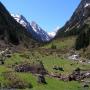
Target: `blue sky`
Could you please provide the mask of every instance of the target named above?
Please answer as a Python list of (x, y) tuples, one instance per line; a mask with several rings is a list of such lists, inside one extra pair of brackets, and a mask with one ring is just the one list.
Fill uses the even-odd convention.
[(68, 19), (69, 21), (69, 19), (80, 2), (80, 0), (0, 0), (6, 7), (10, 13), (16, 14), (20, 14), (24, 15), (29, 22), (33, 21), (37, 22), (40, 26), (41, 27), (47, 31), (50, 32), (54, 30), (55, 28), (59, 26), (60, 27), (62, 27), (65, 23)]

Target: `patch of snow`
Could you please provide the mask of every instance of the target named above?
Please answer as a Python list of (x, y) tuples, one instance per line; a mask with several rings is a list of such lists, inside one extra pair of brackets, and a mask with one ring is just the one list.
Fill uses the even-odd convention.
[(84, 7), (84, 8), (88, 8), (86, 7), (90, 6), (90, 3), (86, 3)]
[(19, 23), (26, 28), (31, 24), (26, 20), (27, 19), (23, 16), (18, 14), (14, 15), (16, 14), (11, 14), (12, 17)]
[(54, 38), (56, 36), (56, 32), (49, 32), (48, 35), (52, 38)]
[(53, 31), (54, 32), (48, 32), (48, 35), (52, 38), (54, 38), (55, 37), (57, 32), (60, 28), (58, 25)]

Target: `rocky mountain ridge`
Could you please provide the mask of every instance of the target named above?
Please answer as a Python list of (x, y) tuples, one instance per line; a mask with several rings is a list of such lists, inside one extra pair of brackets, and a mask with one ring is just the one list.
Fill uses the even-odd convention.
[(48, 42), (52, 40), (56, 34), (55, 32), (53, 33), (54, 34), (50, 33), (49, 34), (44, 30), (34, 21), (33, 20), (30, 24), (23, 15), (17, 15), (11, 14), (14, 19), (23, 26), (27, 29), (27, 31), (31, 33), (32, 37), (36, 40), (40, 42)]
[(87, 48), (85, 47), (89, 46), (90, 42), (90, 36), (89, 38), (90, 34), (90, 0), (81, 0), (81, 2), (80, 3), (71, 17), (69, 21), (67, 21), (65, 25), (60, 29), (59, 30), (57, 33), (56, 38), (66, 37), (71, 36), (77, 36), (75, 43), (75, 47), (74, 45), (75, 49), (77, 49), (78, 50), (82, 48)]
[[(77, 30), (76, 32), (75, 29), (77, 29), (81, 27), (82, 27), (85, 22), (85, 21), (89, 16), (90, 18), (90, 11), (89, 13), (90, 9), (90, 0), (81, 0), (81, 2), (80, 3), (71, 17), (70, 20), (69, 19), (66, 23), (57, 33), (58, 34), (57, 37), (59, 36), (62, 35), (60, 33), (62, 32), (67, 33), (71, 32), (71, 36), (73, 34), (77, 34)], [(74, 30), (74, 33), (73, 31)], [(59, 35), (59, 34), (60, 34), (60, 35)]]

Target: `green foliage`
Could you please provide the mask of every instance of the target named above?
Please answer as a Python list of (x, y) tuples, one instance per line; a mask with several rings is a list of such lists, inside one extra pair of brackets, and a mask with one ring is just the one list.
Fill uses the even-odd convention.
[(9, 29), (7, 35), (8, 33), (8, 38), (10, 42), (16, 45), (18, 45), (19, 44), (19, 40), (18, 35), (16, 32), (17, 31), (13, 29), (14, 31), (13, 33), (13, 31)]
[(42, 48), (51, 49), (52, 46), (55, 45), (57, 50), (59, 49), (59, 51), (62, 50), (61, 54), (62, 53), (64, 52), (62, 51), (66, 51), (63, 53), (67, 53), (67, 50), (73, 47), (74, 47), (75, 42), (76, 38), (77, 37), (74, 37), (70, 36), (72, 37), (59, 38), (54, 40), (50, 43), (47, 44), (42, 47)]
[[(36, 52), (36, 50), (34, 51), (35, 50), (28, 52), (25, 53), (25, 52), (21, 54), (17, 53), (13, 55), (11, 55), (13, 56), (5, 61), (5, 65), (4, 66), (0, 66), (0, 70), (1, 74), (3, 72), (8, 72), (8, 71), (10, 68), (13, 72), (10, 74), (11, 73), (6, 73), (6, 80), (3, 76), (5, 75), (1, 76), (0, 77), (0, 81), (4, 86), (5, 87), (9, 87), (15, 85), (17, 85), (17, 89), (18, 87), (20, 88), (21, 86), (21, 89), (23, 84), (26, 88), (29, 88), (24, 90), (61, 90), (59, 89), (64, 90), (83, 90), (83, 87), (81, 87), (81, 83), (75, 82), (65, 82), (58, 80), (54, 78), (46, 77), (47, 85), (42, 85), (37, 83), (37, 76), (35, 76), (28, 72), (29, 73), (25, 72), (27, 73), (21, 72), (23, 73), (19, 72), (17, 73), (12, 70), (14, 69), (12, 68), (5, 67), (8, 65), (12, 65), (11, 66), (16, 63), (17, 63), (17, 64), (27, 60), (27, 61), (32, 63), (34, 62), (38, 64), (39, 63), (40, 63), (42, 67), (44, 65), (45, 69), (50, 73), (54, 73), (58, 72), (56, 73), (66, 74), (66, 75), (71, 73), (74, 69), (75, 71), (75, 68), (80, 67), (80, 68), (85, 70), (90, 68), (90, 65), (88, 64), (83, 65), (83, 64), (78, 63), (74, 61), (72, 61), (65, 59), (61, 59), (61, 57), (56, 56), (56, 54), (51, 55), (47, 56), (45, 56), (45, 52), (44, 52), (40, 50)], [(53, 66), (55, 66), (56, 65), (64, 68), (64, 69), (63, 73), (62, 71), (59, 71), (53, 70)], [(37, 63), (37, 57), (38, 55), (38, 59), (42, 61)], [(32, 88), (31, 88), (31, 84), (34, 87)], [(31, 54), (34, 53), (34, 56)], [(17, 84), (14, 83), (17, 81)], [(32, 60), (30, 59), (31, 57), (32, 59)], [(8, 79), (9, 77), (10, 79), (10, 80)], [(29, 59), (28, 57), (29, 55)], [(29, 89), (30, 87), (31, 89)], [(43, 56), (45, 57), (42, 57)], [(43, 62), (43, 65), (42, 64)], [(74, 65), (71, 65), (72, 64)]]
[(5, 43), (5, 44), (9, 44), (9, 43), (14, 45), (18, 45), (18, 44), (22, 43), (22, 46), (27, 48), (31, 47), (31, 46), (34, 42), (34, 46), (35, 48), (36, 41), (32, 39), (32, 35), (29, 33), (27, 31), (23, 26), (18, 23), (17, 22), (10, 14), (8, 11), (0, 1), (0, 41), (1, 39), (6, 42)]
[[(87, 27), (88, 28), (83, 28), (82, 31), (78, 36), (76, 40), (75, 48), (78, 50), (82, 48), (86, 48), (89, 44), (90, 40), (90, 35), (89, 37), (90, 33), (90, 29)], [(83, 29), (84, 29), (84, 30), (83, 31)]]
[(6, 72), (2, 74), (4, 75), (2, 76), (4, 76), (7, 81), (8, 79), (8, 86), (9, 88), (13, 88), (16, 89), (14, 88), (19, 89), (32, 88), (32, 86), (29, 82), (29, 84), (24, 81), (25, 80), (20, 79), (20, 77), (14, 72)]
[(55, 44), (52, 44), (51, 47), (51, 49), (56, 49), (57, 48)]

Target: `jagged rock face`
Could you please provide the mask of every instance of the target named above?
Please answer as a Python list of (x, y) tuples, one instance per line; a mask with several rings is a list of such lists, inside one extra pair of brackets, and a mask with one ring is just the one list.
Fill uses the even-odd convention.
[(36, 35), (36, 38), (41, 41), (44, 42), (48, 42), (52, 39), (48, 34), (48, 33), (43, 30), (36, 22), (32, 21), (31, 25)]
[(90, 3), (88, 4), (86, 4), (85, 7), (84, 12), (84, 16), (88, 16), (86, 17), (90, 16)]
[[(77, 34), (77, 31), (73, 32), (73, 30), (77, 29), (75, 28), (80, 28), (84, 23), (84, 22), (90, 15), (90, 0), (81, 0), (80, 4), (79, 5), (76, 9), (72, 16), (71, 16), (70, 20), (66, 22), (66, 23), (57, 33), (56, 37), (59, 37), (61, 35), (62, 36), (63, 35), (62, 32), (65, 33), (71, 32), (69, 35)], [(60, 33), (61, 33), (61, 34), (60, 35)]]

